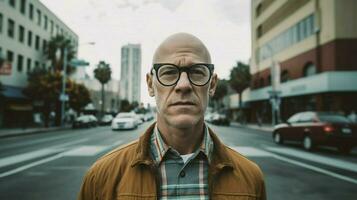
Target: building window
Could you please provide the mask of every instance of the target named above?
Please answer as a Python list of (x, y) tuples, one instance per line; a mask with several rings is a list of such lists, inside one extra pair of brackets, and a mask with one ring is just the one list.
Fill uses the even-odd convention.
[(29, 6), (29, 17), (32, 21), (33, 19), (33, 12), (34, 8), (33, 4), (30, 3)]
[(20, 12), (23, 14), (25, 14), (26, 10), (26, 0), (21, 0), (20, 3)]
[(38, 8), (37, 10), (37, 23), (40, 27), (41, 25), (41, 12)]
[(47, 42), (44, 38), (43, 40), (43, 52), (46, 52), (47, 46)]
[(306, 77), (311, 76), (316, 74), (316, 68), (314, 64), (313, 63), (309, 63), (304, 67), (303, 76)]
[(264, 87), (264, 78), (262, 76), (259, 81), (259, 83), (260, 87)]
[(261, 13), (262, 5), (260, 2), (256, 8), (256, 17), (258, 17)]
[(257, 29), (257, 38), (260, 38), (262, 35), (262, 27), (260, 24)]
[(32, 61), (30, 58), (27, 58), (27, 72), (30, 72), (31, 71), (31, 67)]
[(281, 74), (281, 82), (283, 83), (289, 81), (290, 77), (289, 78), (289, 74), (287, 70), (284, 70)]
[(37, 61), (35, 61), (35, 68), (39, 68), (39, 62)]
[(14, 59), (14, 55), (12, 51), (7, 51), (7, 62), (8, 60), (11, 64), (12, 63)]
[(8, 36), (12, 38), (14, 38), (15, 27), (15, 23), (12, 19), (8, 19)]
[(50, 30), (51, 36), (53, 34), (54, 26), (54, 24), (52, 20), (50, 22)]
[(44, 17), (44, 29), (47, 30), (48, 24), (48, 19), (46, 15)]
[(0, 14), (0, 33), (2, 33), (3, 25), (3, 16), (1, 12)]
[(56, 25), (56, 30), (55, 34), (58, 35), (59, 35), (59, 27), (60, 26)]
[[(275, 54), (280, 52), (289, 47), (297, 43), (314, 34), (314, 14), (311, 14), (298, 22), (294, 25), (283, 31), (278, 35), (268, 42), (260, 47), (256, 56), (257, 57), (259, 62), (271, 57), (271, 54)], [(260, 25), (256, 30), (257, 32), (257, 38), (258, 38), (263, 35), (262, 34), (262, 30)], [(271, 48), (268, 47), (270, 46)]]
[(23, 26), (19, 25), (19, 40), (22, 44), (24, 42), (25, 30)]
[(27, 43), (30, 48), (32, 45), (32, 33), (29, 29), (28, 34), (28, 38), (27, 39), (28, 43)]
[(39, 50), (40, 44), (40, 38), (37, 34), (36, 36), (35, 41), (35, 49), (38, 50)]
[(23, 70), (23, 56), (19, 54), (18, 56), (17, 63), (17, 70), (18, 72), (22, 72)]
[(15, 8), (16, 7), (15, 0), (9, 0), (10, 7), (11, 6)]

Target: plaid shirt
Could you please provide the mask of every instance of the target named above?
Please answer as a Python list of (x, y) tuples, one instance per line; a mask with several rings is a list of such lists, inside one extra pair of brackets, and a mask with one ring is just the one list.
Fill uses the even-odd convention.
[(154, 132), (151, 136), (150, 150), (155, 162), (159, 168), (159, 173), (161, 176), (161, 199), (167, 200), (172, 199), (204, 200), (209, 199), (208, 184), (208, 170), (211, 159), (213, 147), (213, 142), (208, 132), (207, 126), (205, 126), (204, 137), (199, 149), (197, 149), (185, 164), (179, 153), (171, 147), (165, 144), (156, 126)]

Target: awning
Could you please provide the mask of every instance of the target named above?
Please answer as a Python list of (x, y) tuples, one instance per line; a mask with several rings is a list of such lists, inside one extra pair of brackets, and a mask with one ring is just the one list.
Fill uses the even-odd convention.
[(3, 89), (0, 93), (3, 96), (9, 98), (24, 99), (28, 99), (22, 92), (23, 88), (19, 87), (4, 85), (3, 84)]
[(31, 104), (18, 104), (12, 103), (14, 104), (10, 104), (8, 108), (10, 109), (8, 110), (19, 111), (32, 111), (33, 107)]

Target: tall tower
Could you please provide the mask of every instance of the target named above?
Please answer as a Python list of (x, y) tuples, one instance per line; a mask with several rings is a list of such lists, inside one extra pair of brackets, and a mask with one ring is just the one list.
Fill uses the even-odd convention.
[(141, 88), (140, 90), (141, 80), (141, 48), (140, 44), (127, 44), (121, 48), (121, 69), (120, 88), (120, 93), (121, 99), (126, 99), (131, 103), (135, 101), (140, 103), (140, 96)]

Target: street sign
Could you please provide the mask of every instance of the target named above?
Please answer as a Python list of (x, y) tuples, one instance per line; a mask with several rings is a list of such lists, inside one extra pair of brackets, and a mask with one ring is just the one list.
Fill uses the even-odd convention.
[(60, 97), (60, 101), (68, 101), (69, 100), (69, 96), (66, 94), (61, 94)]
[(70, 65), (78, 67), (83, 66), (88, 66), (89, 64), (89, 62), (84, 61), (86, 60), (73, 59), (70, 61)]
[(12, 66), (11, 62), (5, 61), (4, 61), (0, 69), (0, 75), (11, 75), (12, 67)]

